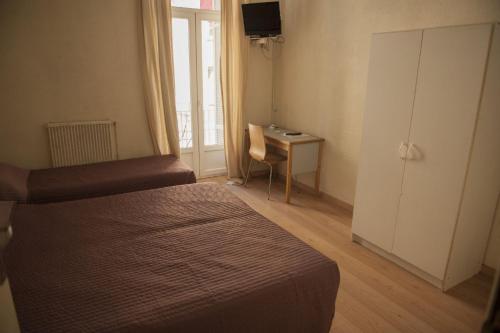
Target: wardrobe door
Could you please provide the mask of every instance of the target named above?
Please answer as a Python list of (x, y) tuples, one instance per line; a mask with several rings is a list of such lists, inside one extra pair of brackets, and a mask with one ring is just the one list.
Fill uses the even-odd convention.
[(430, 29), (424, 31), (421, 56), (409, 142), (416, 148), (408, 152), (414, 159), (407, 160), (403, 180), (403, 188), (398, 215), (393, 253), (437, 278), (443, 279), (460, 205), (481, 91), (491, 32), (491, 25), (473, 25), (467, 26)]
[(362, 144), (361, 151), (361, 158), (358, 175), (353, 224), (353, 233), (389, 252), (392, 247), (397, 210), (400, 194), (404, 163), (399, 154), (399, 147), (401, 142), (406, 142), (408, 137), (420, 53), (422, 30), (414, 31), (377, 34), (373, 35), (371, 48)]

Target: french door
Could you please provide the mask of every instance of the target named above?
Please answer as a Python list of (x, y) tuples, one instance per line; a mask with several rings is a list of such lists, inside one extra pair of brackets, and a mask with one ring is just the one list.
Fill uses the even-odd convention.
[(216, 11), (181, 8), (174, 8), (172, 21), (173, 53), (175, 80), (176, 103), (181, 153), (181, 159), (193, 168), (198, 177), (203, 177), (224, 174), (226, 170), (225, 166), (223, 117), (220, 84), (220, 14)]

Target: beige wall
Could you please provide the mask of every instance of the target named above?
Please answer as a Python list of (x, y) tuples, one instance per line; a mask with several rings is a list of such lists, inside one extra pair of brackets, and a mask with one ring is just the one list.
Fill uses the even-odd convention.
[[(277, 100), (278, 111), (272, 113), (272, 120), (280, 125), (303, 131), (326, 138), (321, 190), (348, 203), (353, 203), (360, 146), (371, 34), (377, 32), (405, 30), (436, 26), (464, 24), (496, 21), (500, 20), (500, 0), (424, 0), (416, 1), (394, 0), (368, 0), (348, 1), (326, 0), (281, 0), (283, 26), (286, 42), (281, 48), (281, 55), (275, 63)], [(488, 264), (495, 260), (494, 248), (499, 247), (490, 243), (487, 259)], [(497, 213), (497, 223), (491, 240), (499, 243), (500, 225)], [(298, 180), (312, 185), (313, 176), (303, 175)]]
[(152, 154), (152, 147), (145, 117), (142, 78), (140, 70), (138, 28), (139, 1), (105, 0), (68, 1), (64, 0), (6, 0), (0, 2), (0, 140), (0, 160), (31, 168), (46, 167), (50, 164), (47, 137), (44, 126), (47, 122), (58, 121), (109, 119), (117, 121), (117, 134), (120, 159), (124, 158)]
[(246, 117), (245, 122), (249, 122), (257, 124), (269, 124), (271, 121), (271, 110), (272, 76), (272, 61), (264, 56), (259, 46), (251, 45), (248, 50), (248, 62), (245, 101)]
[[(36, 0), (3, 0), (0, 4), (0, 160), (31, 168), (46, 167), (50, 163), (46, 134), (43, 126), (48, 122), (113, 118), (118, 124), (118, 141), (120, 158), (149, 155), (152, 149), (145, 116), (139, 53), (139, 0)], [(365, 92), (370, 36), (373, 32), (410, 29), (434, 26), (500, 20), (500, 0), (399, 1), (389, 0), (338, 1), (330, 0), (284, 0), (281, 6), (286, 43), (276, 52), (275, 69), (278, 112), (271, 112), (271, 62), (263, 56), (259, 47), (250, 47), (246, 97), (247, 121), (264, 124), (272, 121), (327, 138), (321, 187), (323, 191), (347, 202), (353, 202), (362, 125), (363, 104)], [(494, 264), (500, 241), (500, 219), (498, 213), (496, 222), (485, 262)], [(307, 176), (298, 179), (308, 182)]]
[[(47, 122), (58, 121), (109, 119), (117, 121), (117, 132), (119, 157), (124, 158), (151, 155), (153, 151), (146, 120), (140, 58), (140, 0), (5, 0), (0, 3), (0, 161), (31, 168), (48, 167), (50, 163), (47, 135), (44, 126)], [(270, 120), (271, 83), (270, 78), (271, 62), (264, 58), (258, 48), (252, 47), (249, 51), (248, 78), (246, 106), (249, 111), (248, 121), (267, 124)]]
[(278, 111), (272, 115), (274, 121), (284, 126), (312, 133), (326, 138), (325, 152), (321, 188), (325, 192), (349, 203), (353, 203), (361, 135), (371, 33), (377, 32), (412, 29), (435, 26), (474, 23), (500, 20), (500, 0), (424, 0), (416, 1), (394, 0), (366, 0), (348, 1), (326, 0), (282, 0), (281, 7), (286, 42), (282, 47), (280, 59), (276, 61)]
[[(251, 123), (264, 125), (271, 123), (272, 81), (273, 62), (269, 51), (261, 50), (259, 45), (250, 44), (248, 51), (248, 57), (247, 78), (245, 94), (245, 123)], [(273, 0), (248, 0), (249, 3), (275, 1)]]

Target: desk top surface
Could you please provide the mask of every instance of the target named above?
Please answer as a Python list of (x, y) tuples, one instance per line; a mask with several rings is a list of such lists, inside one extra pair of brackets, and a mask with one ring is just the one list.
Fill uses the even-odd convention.
[(285, 135), (285, 133), (290, 132), (296, 132), (288, 129), (280, 128), (274, 128), (264, 127), (264, 137), (276, 140), (286, 144), (302, 144), (306, 143), (321, 142), (325, 139), (317, 137), (304, 133), (300, 135), (292, 136)]

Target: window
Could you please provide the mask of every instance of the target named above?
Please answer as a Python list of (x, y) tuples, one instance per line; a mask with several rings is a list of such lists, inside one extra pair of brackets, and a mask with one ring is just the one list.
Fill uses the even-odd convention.
[(225, 170), (224, 142), (224, 121), (221, 96), (220, 77), (220, 49), (221, 43), (220, 12), (213, 8), (220, 8), (220, 0), (171, 0), (174, 7), (172, 11), (172, 35), (176, 104), (180, 144), (182, 151), (181, 156), (200, 176), (219, 174)]
[(190, 8), (194, 9), (211, 10), (220, 10), (220, 1), (222, 0), (171, 0), (171, 2), (173, 7)]
[(217, 21), (201, 20), (201, 69), (203, 88), (203, 102), (204, 136), (204, 145), (223, 145), (223, 135), (224, 131), (223, 126), (223, 115), (220, 86), (219, 68), (220, 48), (220, 23)]
[(173, 18), (172, 25), (174, 74), (175, 80), (175, 91), (177, 118), (178, 124), (180, 147), (184, 149), (191, 148), (193, 144), (192, 111), (191, 84), (190, 46), (189, 39), (189, 23), (188, 19), (182, 18)]

